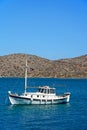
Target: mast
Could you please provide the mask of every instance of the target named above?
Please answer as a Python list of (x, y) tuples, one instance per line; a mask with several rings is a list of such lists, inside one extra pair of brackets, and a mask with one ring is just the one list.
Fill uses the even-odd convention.
[(27, 59), (26, 61), (25, 72), (25, 89), (24, 93), (26, 93), (27, 85)]

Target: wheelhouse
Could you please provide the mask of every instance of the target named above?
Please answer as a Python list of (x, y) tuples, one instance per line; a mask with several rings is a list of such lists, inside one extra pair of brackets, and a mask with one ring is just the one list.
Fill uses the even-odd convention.
[(38, 92), (48, 94), (55, 94), (55, 88), (51, 88), (48, 86), (44, 86), (46, 87), (39, 87)]

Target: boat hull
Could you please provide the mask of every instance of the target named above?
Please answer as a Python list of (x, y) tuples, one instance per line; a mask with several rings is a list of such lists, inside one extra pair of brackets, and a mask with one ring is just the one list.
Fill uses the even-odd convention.
[(30, 98), (24, 97), (12, 95), (13, 94), (9, 94), (9, 99), (12, 105), (13, 104), (56, 104), (65, 103), (69, 102), (70, 98), (70, 94), (65, 95), (67, 94), (65, 94), (61, 96), (57, 97), (59, 98), (49, 99), (40, 99), (32, 98), (34, 99)]

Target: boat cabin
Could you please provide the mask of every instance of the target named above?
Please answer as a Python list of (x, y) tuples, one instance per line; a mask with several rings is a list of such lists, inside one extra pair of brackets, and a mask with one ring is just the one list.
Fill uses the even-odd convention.
[(43, 87), (39, 87), (38, 92), (48, 94), (55, 94), (55, 88), (50, 88), (49, 86), (45, 86)]

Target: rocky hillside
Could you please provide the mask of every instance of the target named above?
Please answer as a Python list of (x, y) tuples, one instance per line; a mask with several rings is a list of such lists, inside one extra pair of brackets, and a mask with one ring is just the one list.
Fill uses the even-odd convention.
[(56, 77), (65, 78), (72, 77), (72, 78), (76, 77), (83, 78), (87, 78), (87, 55), (82, 56), (70, 59), (53, 60), (50, 60), (36, 56), (32, 55), (18, 54), (11, 54), (13, 55), (1, 56), (0, 57), (0, 76), (3, 77), (24, 77), (25, 71), (25, 62), (27, 58), (28, 66), (29, 66), (28, 71), (28, 77)]

